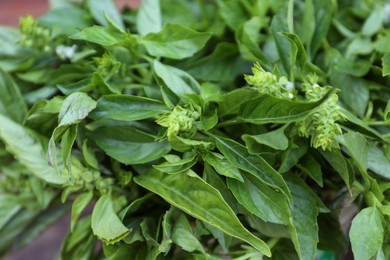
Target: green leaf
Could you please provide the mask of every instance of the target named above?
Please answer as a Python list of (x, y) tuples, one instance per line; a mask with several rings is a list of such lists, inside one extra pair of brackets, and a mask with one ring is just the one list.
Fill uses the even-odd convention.
[(155, 137), (146, 133), (131, 127), (126, 127), (118, 125), (120, 126), (115, 126), (98, 128), (96, 131), (89, 133), (90, 138), (106, 153), (111, 157), (122, 163), (130, 165), (131, 164), (140, 164), (150, 162), (160, 158), (166, 154), (171, 150), (170, 146), (168, 142), (159, 142), (155, 141)]
[(280, 174), (273, 169), (263, 158), (257, 155), (250, 154), (245, 147), (238, 143), (230, 139), (224, 138), (218, 136), (212, 135), (216, 143), (217, 147), (224, 156), (236, 167), (250, 173), (257, 178), (258, 178), (267, 185), (271, 187), (276, 191), (281, 191), (290, 201), (291, 196), (286, 184)]
[(190, 169), (197, 162), (198, 156), (195, 154), (193, 154), (188, 157), (181, 159), (180, 157), (176, 160), (169, 160), (171, 158), (169, 154), (164, 157), (168, 160), (167, 161), (162, 163), (158, 165), (156, 165), (152, 166), (162, 172), (170, 174), (175, 174), (182, 173)]
[(317, 218), (318, 214), (317, 197), (313, 191), (300, 178), (290, 175), (286, 180), (293, 198), (293, 202), (291, 208), (292, 222), (289, 228), (292, 235), (292, 240), (300, 258), (301, 259), (314, 259), (317, 250), (318, 236), (318, 229)]
[(71, 222), (71, 232), (73, 232), (73, 231), (76, 226), (78, 220), (82, 212), (88, 205), (92, 199), (93, 197), (93, 193), (91, 192), (84, 192), (86, 193), (79, 194), (75, 200), (73, 201), (72, 208), (71, 213), (72, 211)]
[(150, 171), (134, 178), (135, 182), (141, 186), (159, 195), (173, 205), (181, 209), (187, 213), (197, 218), (218, 228), (228, 234), (238, 238), (250, 244), (265, 255), (270, 256), (271, 254), (267, 245), (260, 239), (256, 237), (243, 227), (234, 213), (224, 200), (218, 191), (198, 177), (185, 175), (185, 174), (170, 175), (155, 171)]
[(16, 205), (12, 199), (13, 198), (11, 198), (5, 194), (1, 194), (0, 197), (0, 231), (4, 228), (8, 221), (9, 221), (23, 208), (19, 205)]
[(49, 183), (56, 184), (63, 184), (67, 182), (67, 179), (60, 176), (48, 164), (42, 144), (40, 143), (41, 139), (36, 134), (29, 130), (0, 114), (0, 137), (7, 146), (7, 150), (15, 156), (15, 158), (37, 177)]
[(154, 60), (153, 65), (153, 69), (156, 74), (172, 92), (179, 96), (183, 94), (194, 93), (200, 93), (200, 86), (198, 82), (189, 74), (177, 68), (163, 64), (156, 60)]
[(27, 107), (20, 91), (20, 90), (13, 80), (9, 74), (0, 69), (0, 114), (6, 115), (16, 122), (22, 123), (26, 116), (27, 111)]
[(349, 234), (352, 246), (353, 255), (356, 260), (360, 260), (369, 259), (375, 255), (382, 243), (384, 238), (384, 229), (382, 225), (381, 220), (380, 213), (376, 207), (369, 207), (360, 211), (355, 217), (352, 222), (351, 228)]
[(296, 56), (296, 58), (299, 64), (301, 69), (303, 69), (307, 61), (307, 58), (306, 51), (301, 41), (297, 35), (296, 34), (284, 32), (280, 34), (290, 41), (290, 43), (295, 45), (297, 51)]
[(382, 26), (385, 16), (385, 12), (384, 8), (379, 8), (377, 7), (372, 11), (370, 15), (364, 23), (362, 29), (362, 34), (365, 35), (370, 36), (375, 35)]
[(249, 150), (251, 150), (250, 146), (251, 147), (257, 144), (262, 144), (270, 147), (277, 150), (285, 150), (287, 149), (289, 144), (289, 140), (288, 139), (284, 133), (285, 127), (284, 127), (279, 128), (279, 129), (262, 134), (256, 135), (251, 135), (245, 134), (241, 137), (245, 142)]
[(287, 20), (288, 1), (285, 1), (284, 7), (281, 7), (273, 18), (271, 24), (271, 29), (275, 42), (279, 56), (284, 68), (288, 75), (290, 75), (292, 71), (293, 66), (295, 63), (297, 48), (295, 44), (290, 44), (289, 40), (279, 34), (281, 33), (289, 31)]
[(210, 81), (225, 81), (229, 82), (234, 80), (237, 76), (243, 74), (243, 62), (239, 55), (238, 49), (235, 44), (224, 42), (220, 42), (215, 48), (211, 54), (200, 59), (190, 63), (187, 69), (188, 72), (196, 78), (201, 80)]
[(144, 97), (128, 95), (124, 94), (112, 95), (107, 95), (103, 96), (97, 101), (97, 105), (95, 110), (90, 114), (90, 117), (95, 120), (107, 119), (111, 119), (123, 121), (131, 121), (140, 120), (148, 118), (154, 117), (165, 112), (169, 111), (165, 105), (161, 101), (148, 98)]
[(122, 223), (114, 210), (114, 204), (113, 200), (110, 195), (102, 195), (96, 203), (92, 213), (91, 226), (93, 232), (97, 237), (103, 241), (108, 244), (113, 244), (121, 240), (128, 235), (130, 231)]
[(90, 112), (96, 107), (96, 102), (85, 93), (79, 92), (75, 92), (70, 95), (66, 97), (62, 104), (60, 112), (58, 117), (59, 121), (59, 125), (55, 128), (51, 137), (49, 141), (49, 146), (48, 153), (49, 163), (57, 169), (57, 158), (56, 154), (57, 150), (56, 143), (62, 137), (61, 150), (62, 160), (69, 169), (70, 163), (70, 157), (71, 149), (76, 138), (77, 132), (77, 128), (73, 125), (80, 123), (83, 119), (87, 117)]
[(112, 0), (89, 0), (86, 2), (93, 17), (93, 18), (101, 24), (107, 27), (109, 25), (105, 17), (106, 15), (110, 19), (118, 26), (122, 29), (124, 30), (125, 28), (124, 24), (122, 20), (121, 16)]
[(289, 204), (284, 195), (271, 188), (258, 179), (251, 175), (243, 176), (243, 182), (240, 182), (234, 179), (227, 179), (228, 186), (238, 201), (242, 205), (253, 214), (265, 221), (274, 223), (287, 225), (289, 222), (290, 213)]
[(256, 124), (277, 123), (286, 123), (299, 120), (309, 115), (314, 110), (323, 104), (336, 90), (331, 91), (321, 99), (315, 102), (307, 102), (288, 100), (282, 99), (266, 94), (254, 99), (248, 101), (242, 104), (236, 120), (239, 122), (244, 122)]
[(382, 58), (382, 63), (383, 71), (382, 75), (385, 76), (386, 76), (390, 75), (390, 53), (386, 53)]
[(70, 36), (71, 39), (78, 40), (82, 40), (95, 43), (106, 47), (111, 46), (117, 45), (124, 41), (128, 36), (124, 33), (113, 29), (99, 26), (91, 26), (93, 27), (89, 27), (85, 28), (79, 32), (74, 34)]
[(238, 46), (241, 54), (244, 59), (254, 62), (259, 61), (261, 62), (262, 66), (267, 67), (268, 62), (267, 58), (260, 48), (257, 40), (258, 36), (263, 20), (259, 17), (253, 17), (244, 23), (237, 31), (235, 35)]
[(390, 160), (384, 155), (383, 151), (376, 146), (374, 145), (370, 145), (368, 153), (368, 169), (369, 169), (375, 173), (385, 178), (390, 179)]
[(325, 37), (327, 36), (330, 25), (332, 21), (333, 15), (333, 3), (329, 0), (313, 0), (315, 19), (315, 29), (310, 46), (310, 57), (314, 58), (316, 53), (321, 46)]
[(308, 142), (304, 139), (297, 139), (296, 141), (291, 143), (290, 147), (282, 154), (282, 158), (278, 172), (282, 174), (285, 173), (294, 167), (298, 162), (306, 153), (308, 149)]
[(143, 0), (145, 1), (141, 1), (140, 7), (139, 7), (137, 15), (137, 24), (136, 22), (138, 34), (139, 33), (142, 37), (150, 33), (156, 33), (162, 30), (162, 20), (161, 15), (160, 4), (159, 0)]
[(211, 36), (210, 33), (197, 32), (187, 27), (177, 24), (165, 24), (161, 32), (155, 33), (151, 33), (142, 38), (139, 39), (141, 44), (144, 45), (149, 54), (153, 56), (159, 57), (163, 57), (175, 59), (182, 59), (191, 56), (203, 48)]
[(340, 58), (337, 63), (335, 67), (336, 70), (343, 73), (358, 77), (361, 77), (367, 74), (371, 67), (371, 63), (367, 61), (363, 60), (355, 60), (344, 58)]
[(242, 182), (244, 181), (242, 176), (239, 170), (228, 161), (225, 157), (220, 154), (212, 152), (209, 152), (203, 155), (203, 159), (208, 163), (221, 175), (231, 178), (237, 179), (237, 180)]
[[(92, 21), (90, 17), (85, 10), (79, 7), (74, 5), (65, 6), (53, 9), (49, 11), (42, 16), (39, 17), (39, 23), (43, 25), (52, 29), (54, 35), (70, 35), (76, 32), (76, 31), (92, 25)], [(70, 16), (73, 19), (69, 19)]]
[(322, 172), (320, 163), (314, 158), (310, 152), (305, 154), (301, 161), (302, 165), (302, 168), (305, 174), (306, 174), (312, 179), (321, 187), (323, 187), (323, 174)]
[(250, 17), (247, 11), (243, 5), (242, 6), (241, 1), (233, 0), (219, 0), (217, 1), (219, 9), (217, 9), (219, 13), (219, 14), (224, 20), (226, 24), (234, 30), (237, 30), (243, 23), (247, 21)]
[(350, 181), (351, 177), (350, 175), (348, 166), (346, 161), (344, 157), (340, 151), (335, 149), (331, 151), (328, 151), (320, 150), (320, 153), (325, 159), (341, 177), (348, 188), (350, 189)]
[(349, 133), (339, 136), (335, 137), (337, 141), (345, 147), (353, 159), (358, 168), (361, 173), (365, 176), (367, 175), (368, 161), (368, 155), (369, 147), (366, 138), (360, 134), (356, 132), (347, 132)]
[(219, 116), (223, 116), (227, 115), (236, 114), (239, 112), (241, 105), (247, 102), (249, 101), (247, 100), (258, 98), (261, 94), (256, 90), (253, 88), (245, 87), (243, 88), (239, 88), (227, 93), (220, 96), (220, 100), (221, 100), (218, 105), (218, 112)]
[(172, 213), (172, 207), (169, 216), (172, 227), (172, 231), (171, 236), (172, 242), (176, 244), (182, 248), (186, 251), (190, 252), (197, 251), (204, 252), (203, 248), (198, 239), (194, 235), (190, 224), (185, 215), (180, 212), (181, 211), (175, 210)]

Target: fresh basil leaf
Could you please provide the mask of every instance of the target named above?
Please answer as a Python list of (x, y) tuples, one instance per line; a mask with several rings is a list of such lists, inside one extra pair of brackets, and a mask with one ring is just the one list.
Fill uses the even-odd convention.
[(166, 142), (157, 142), (153, 136), (131, 127), (114, 126), (112, 127), (103, 127), (89, 133), (90, 138), (106, 153), (111, 157), (125, 164), (140, 164), (150, 162), (159, 159), (171, 150), (170, 145)]
[(384, 229), (381, 222), (381, 217), (379, 212), (376, 207), (367, 207), (359, 212), (355, 217), (352, 222), (351, 228), (349, 233), (350, 241), (351, 239), (352, 250), (356, 259), (369, 259), (375, 255), (382, 243), (384, 238)]
[(108, 244), (113, 244), (121, 240), (130, 233), (129, 229), (125, 227), (119, 218), (114, 210), (114, 205), (113, 198), (109, 195), (102, 195), (96, 203), (92, 212), (91, 227), (94, 234)]
[[(157, 165), (152, 166), (162, 172), (170, 174), (175, 174), (182, 173), (190, 169), (197, 162), (198, 156), (195, 154), (193, 154), (188, 157), (181, 159), (180, 157), (178, 161), (170, 161), (168, 160), (158, 165)], [(168, 154), (165, 158), (169, 157), (169, 155)]]
[(41, 141), (36, 134), (4, 116), (0, 114), (0, 136), (1, 138), (7, 146), (7, 150), (13, 154), (17, 160), (33, 173), (37, 177), (49, 183), (56, 184), (63, 184), (67, 182), (67, 179), (58, 175), (48, 164), (45, 155), (44, 148), (40, 142)]
[(260, 239), (256, 237), (243, 227), (234, 213), (224, 200), (218, 191), (198, 177), (185, 175), (185, 174), (170, 175), (155, 171), (150, 171), (135, 178), (135, 182), (140, 185), (159, 195), (173, 205), (181, 209), (187, 213), (220, 229), (228, 234), (238, 238), (250, 244), (265, 255), (270, 256), (270, 252), (268, 246)]
[(317, 250), (318, 236), (318, 229), (317, 218), (318, 214), (317, 199), (314, 193), (301, 179), (290, 175), (286, 180), (288, 186), (293, 197), (291, 210), (292, 218), (291, 224), (289, 227), (291, 232), (293, 242), (296, 250), (301, 259), (314, 259)]
[(197, 32), (187, 27), (177, 24), (165, 24), (161, 31), (157, 33), (150, 33), (144, 37), (139, 39), (140, 43), (144, 46), (150, 55), (158, 57), (163, 57), (175, 59), (182, 59), (191, 56), (203, 48), (211, 36), (210, 33)]
[(382, 64), (383, 70), (382, 74), (383, 76), (387, 76), (390, 75), (390, 53), (386, 53), (382, 58)]
[(335, 90), (331, 91), (321, 99), (315, 102), (307, 102), (288, 100), (282, 99), (266, 94), (263, 95), (255, 99), (250, 100), (242, 104), (236, 120), (239, 122), (244, 122), (256, 124), (277, 123), (286, 123), (299, 120), (309, 115), (312, 111), (314, 109), (320, 106), (333, 94)]
[(370, 145), (368, 153), (368, 169), (369, 169), (375, 173), (385, 178), (390, 179), (390, 161), (383, 153), (381, 149), (374, 145)]
[(156, 33), (161, 31), (162, 27), (162, 20), (159, 0), (145, 0), (141, 2), (137, 15), (137, 30), (141, 36), (144, 36), (150, 33)]
[(243, 182), (240, 182), (234, 179), (227, 179), (227, 183), (229, 188), (232, 192), (239, 203), (243, 205), (250, 212), (265, 221), (274, 223), (287, 225), (289, 223), (290, 213), (289, 204), (285, 196), (265, 184), (256, 177), (249, 175), (243, 175)]
[(102, 25), (106, 26), (107, 28), (108, 24), (108, 23), (106, 19), (105, 20), (105, 15), (106, 15), (118, 26), (122, 29), (124, 30), (125, 28), (122, 18), (117, 9), (117, 8), (112, 0), (87, 0), (87, 4), (92, 15), (94, 19)]
[(82, 212), (88, 205), (92, 199), (93, 197), (93, 193), (91, 192), (84, 192), (86, 193), (79, 194), (75, 200), (73, 202), (72, 207), (71, 226), (70, 230), (71, 230), (72, 233), (77, 224), (77, 222)]
[(224, 176), (236, 179), (239, 181), (243, 182), (244, 180), (239, 170), (234, 166), (224, 157), (221, 154), (210, 152), (203, 155), (203, 159), (213, 167), (220, 175), (224, 175)]
[(124, 41), (125, 40), (127, 36), (125, 33), (109, 28), (98, 26), (93, 26), (91, 27), (87, 27), (82, 30), (81, 31), (70, 36), (71, 39), (78, 40), (82, 40), (98, 44), (107, 47), (117, 45)]
[(241, 137), (245, 142), (249, 150), (252, 150), (251, 146), (252, 147), (257, 145), (255, 144), (262, 144), (278, 150), (286, 150), (288, 147), (289, 141), (287, 137), (286, 137), (284, 133), (285, 127), (284, 127), (279, 128), (279, 129), (262, 134), (256, 135), (251, 135), (245, 134)]
[(172, 92), (178, 95), (190, 93), (200, 93), (200, 86), (198, 82), (189, 74), (177, 68), (162, 64), (159, 61), (155, 60), (153, 64), (154, 71), (156, 74)]
[(101, 97), (97, 102), (96, 108), (90, 115), (91, 118), (95, 120), (107, 119), (111, 119), (123, 121), (132, 121), (144, 119), (154, 117), (158, 115), (168, 111), (165, 105), (160, 101), (148, 98), (129, 95), (121, 94), (115, 95), (106, 95)]
[(0, 69), (0, 113), (8, 116), (16, 122), (21, 123), (25, 119), (27, 111), (27, 107), (19, 88), (17, 86), (14, 81), (9, 74)]
[(274, 170), (264, 159), (257, 155), (253, 155), (249, 153), (245, 147), (238, 143), (230, 139), (225, 138), (218, 136), (213, 135), (217, 147), (224, 156), (236, 167), (250, 173), (257, 178), (275, 190), (283, 192), (287, 199), (290, 200), (291, 196), (289, 191), (285, 182), (279, 173)]

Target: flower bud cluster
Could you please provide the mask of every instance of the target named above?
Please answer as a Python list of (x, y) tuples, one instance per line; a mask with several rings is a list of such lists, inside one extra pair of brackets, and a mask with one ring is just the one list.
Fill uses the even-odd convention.
[[(343, 114), (339, 105), (337, 105), (338, 98), (337, 94), (332, 94), (320, 108), (301, 121), (297, 125), (299, 135), (307, 137), (311, 136), (311, 147), (318, 148), (320, 147), (325, 150), (330, 150), (339, 146), (334, 141), (335, 136), (342, 134), (342, 130), (336, 121), (341, 121), (345, 119), (345, 115)], [(312, 84), (308, 83), (302, 83), (302, 90), (306, 92), (306, 100), (314, 102), (320, 100), (331, 88), (330, 86), (322, 87), (315, 83)]]
[(263, 94), (269, 94), (275, 96), (275, 97), (292, 99), (294, 95), (290, 92), (294, 89), (292, 84), (288, 80), (285, 76), (278, 77), (270, 72), (266, 72), (259, 63), (256, 63), (252, 69), (253, 75), (245, 75), (245, 79), (248, 84), (254, 87), (256, 87), (259, 92)]
[(20, 44), (25, 47), (36, 49), (36, 50), (46, 52), (51, 52), (51, 34), (50, 30), (38, 25), (37, 21), (31, 16), (27, 16), (20, 19), (19, 27), (21, 34)]
[(168, 128), (167, 133), (168, 139), (173, 136), (179, 136), (185, 138), (190, 138), (197, 132), (196, 123), (200, 118), (200, 109), (196, 107), (190, 103), (189, 103), (183, 107), (178, 105), (170, 112), (165, 114), (158, 118), (156, 122), (160, 125)]

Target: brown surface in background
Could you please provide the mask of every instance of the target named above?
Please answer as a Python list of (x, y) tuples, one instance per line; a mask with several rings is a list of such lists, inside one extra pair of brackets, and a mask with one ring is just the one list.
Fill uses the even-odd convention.
[[(49, 0), (0, 0), (0, 25), (17, 26), (20, 17), (27, 15), (33, 15), (34, 17), (38, 17), (44, 14), (49, 8)], [(125, 6), (136, 7), (139, 5), (140, 0), (115, 0), (119, 9)]]
[[(61, 244), (64, 238), (66, 233), (69, 229), (70, 215), (67, 215), (52, 227), (39, 236), (33, 243), (24, 248), (12, 253), (4, 258), (4, 260), (50, 260), (57, 259)], [(39, 17), (49, 10), (49, 0), (0, 0), (0, 25), (17, 26), (19, 21), (19, 18), (26, 15), (32, 15), (35, 17)], [(135, 7), (139, 6), (140, 0), (114, 0), (120, 9), (126, 6)]]

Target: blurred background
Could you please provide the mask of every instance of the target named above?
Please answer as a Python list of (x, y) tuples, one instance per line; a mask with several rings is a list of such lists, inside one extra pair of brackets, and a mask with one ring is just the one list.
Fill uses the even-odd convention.
[[(57, 255), (60, 249), (61, 243), (69, 229), (70, 217), (69, 215), (63, 218), (52, 227), (41, 234), (35, 242), (5, 257), (3, 260), (24, 260), (28, 259), (41, 260), (49, 260), (58, 259)], [(3, 25), (17, 27), (21, 16), (31, 15), (38, 18), (51, 8), (52, 5), (62, 0), (0, 0), (0, 25)], [(138, 7), (141, 0), (115, 0), (115, 2), (120, 10), (126, 6), (133, 8)], [(0, 49), (1, 47), (1, 41), (0, 43)]]
[[(0, 25), (17, 26), (21, 16), (30, 15), (38, 17), (44, 14), (50, 7), (54, 3), (60, 0), (0, 0)], [(120, 9), (126, 6), (136, 8), (139, 4), (140, 0), (115, 0), (117, 5)]]

